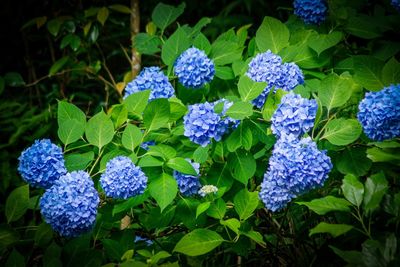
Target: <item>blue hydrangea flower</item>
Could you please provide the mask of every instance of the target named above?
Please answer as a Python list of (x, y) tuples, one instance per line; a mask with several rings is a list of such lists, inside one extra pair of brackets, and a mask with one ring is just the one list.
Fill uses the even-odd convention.
[(52, 143), (49, 139), (44, 139), (40, 140), (36, 140), (33, 145), (22, 152), (19, 158), (19, 163), (18, 170), (24, 180), (31, 185), (35, 187), (50, 188), (59, 177), (67, 173), (61, 148)]
[(376, 92), (370, 92), (366, 93), (365, 98), (360, 102), (357, 117), (361, 124), (366, 135), (372, 140), (381, 141), (398, 137), (400, 137), (400, 84), (396, 84), (384, 88), (380, 91)]
[(312, 189), (321, 187), (327, 178), (329, 173), (332, 168), (332, 164), (330, 158), (326, 155), (326, 151), (319, 151), (315, 143), (309, 138), (298, 139), (297, 137), (291, 134), (289, 135), (282, 134), (275, 145), (269, 161), (269, 168), (265, 174), (263, 182), (261, 185), (261, 191), (259, 195), (264, 204), (273, 211), (279, 210), (287, 204), (290, 200), (296, 196), (307, 192)]
[(398, 0), (392, 0), (391, 3), (391, 4), (396, 10), (400, 12), (400, 1)]
[(317, 103), (315, 99), (310, 100), (303, 98), (299, 95), (292, 93), (283, 96), (281, 100), (281, 104), (279, 104), (277, 109), (274, 113), (271, 119), (272, 123), (271, 128), (273, 133), (278, 137), (280, 137), (282, 133), (287, 134), (293, 134), (297, 137), (299, 137), (310, 130), (313, 126), (317, 111)]
[(236, 127), (238, 122), (226, 116), (224, 116), (227, 108), (226, 109), (225, 105), (231, 105), (229, 101), (222, 99), (225, 104), (221, 113), (216, 113), (214, 109), (216, 104), (220, 102), (219, 101), (211, 103), (207, 102), (188, 106), (188, 113), (184, 117), (184, 135), (188, 137), (191, 141), (200, 145), (204, 147), (208, 145), (211, 141), (213, 139), (217, 141), (220, 141), (223, 135), (232, 127)]
[(201, 186), (199, 179), (199, 172), (200, 164), (195, 162), (191, 162), (189, 159), (185, 159), (191, 163), (197, 174), (196, 176), (187, 174), (184, 174), (180, 172), (176, 171), (173, 172), (173, 175), (176, 180), (177, 181), (180, 192), (185, 196), (189, 196), (197, 194), (197, 193)]
[(203, 197), (204, 197), (209, 194), (216, 194), (218, 192), (218, 188), (216, 186), (212, 185), (204, 185), (203, 188), (202, 186), (198, 192), (199, 195)]
[(40, 200), (40, 207), (41, 213), (47, 223), (51, 225), (54, 230), (58, 232), (61, 236), (70, 237), (78, 236), (91, 230), (95, 223), (97, 211), (97, 207), (100, 201), (98, 193), (94, 187), (94, 184), (88, 173), (84, 171), (77, 171), (75, 172), (68, 173), (58, 179), (53, 186), (46, 190)]
[(130, 95), (138, 92), (150, 89), (151, 91), (149, 98), (149, 101), (154, 99), (161, 98), (171, 98), (174, 94), (174, 89), (168, 79), (168, 78), (162, 71), (159, 67), (145, 67), (139, 74), (136, 78), (126, 85), (124, 99)]
[(296, 63), (285, 63), (282, 65), (282, 69), (284, 74), (282, 78), (276, 86), (276, 88), (280, 88), (286, 91), (290, 91), (294, 89), (297, 85), (305, 83), (304, 82), (304, 76), (301, 70)]
[(298, 66), (294, 63), (286, 63), (282, 64), (282, 58), (269, 50), (259, 54), (250, 61), (248, 70), (246, 74), (249, 77), (254, 81), (259, 82), (266, 82), (268, 83), (266, 87), (262, 93), (255, 99), (252, 102), (256, 107), (261, 108), (264, 104), (267, 97), (273, 87), (275, 92), (279, 88), (288, 91), (293, 90), (298, 84), (302, 84), (304, 82), (304, 78), (302, 72)]
[(174, 71), (178, 78), (180, 83), (186, 87), (191, 88), (198, 88), (202, 87), (213, 79), (215, 73), (215, 69), (214, 64), (211, 59), (208, 58), (204, 51), (198, 49), (194, 47), (192, 47), (183, 52), (177, 59), (174, 66)]
[(307, 24), (313, 24), (318, 25), (323, 22), (326, 18), (327, 9), (326, 2), (323, 0), (294, 0), (293, 4), (294, 6), (294, 14), (299, 17)]
[(142, 143), (142, 144), (139, 146), (145, 150), (149, 150), (149, 146), (152, 146), (156, 144), (154, 140), (150, 140), (152, 141), (147, 141)]
[(106, 165), (106, 171), (101, 175), (100, 179), (100, 183), (107, 197), (110, 197), (118, 199), (126, 199), (143, 193), (147, 185), (147, 178), (141, 169), (141, 168), (134, 165), (131, 159), (125, 156), (119, 156), (110, 160)]
[(262, 200), (265, 205), (267, 209), (273, 212), (280, 210), (287, 206), (287, 204), (296, 196), (292, 193), (285, 187), (277, 185), (277, 181), (273, 179), (269, 179), (265, 173), (264, 179), (261, 185), (261, 190), (259, 194), (260, 199)]

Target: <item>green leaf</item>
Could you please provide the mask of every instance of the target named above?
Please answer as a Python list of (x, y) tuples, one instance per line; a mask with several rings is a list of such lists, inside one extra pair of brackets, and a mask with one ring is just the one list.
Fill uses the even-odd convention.
[(23, 216), (27, 210), (29, 206), (29, 187), (28, 185), (24, 185), (13, 190), (7, 198), (5, 206), (5, 213), (7, 220), (8, 223), (12, 222), (17, 220)]
[(309, 202), (296, 202), (297, 204), (306, 206), (313, 211), (319, 215), (323, 215), (331, 211), (340, 211), (349, 212), (350, 210), (349, 206), (351, 206), (351, 203), (344, 199), (331, 196), (327, 196), (319, 199), (315, 199)]
[(65, 165), (69, 173), (70, 172), (80, 170), (84, 170), (89, 164), (91, 162), (94, 160), (94, 151), (90, 151), (85, 153), (79, 154), (69, 154), (65, 156)]
[(49, 71), (49, 76), (51, 76), (55, 74), (64, 67), (64, 65), (68, 62), (69, 58), (69, 56), (65, 56), (55, 62), (51, 67)]
[(340, 118), (338, 119), (334, 119), (328, 122), (326, 129), (321, 139), (327, 139), (331, 143), (335, 145), (342, 146), (347, 145), (357, 140), (360, 135), (362, 131), (362, 128), (359, 122), (355, 119), (348, 119)]
[(25, 267), (25, 260), (23, 255), (21, 254), (14, 248), (8, 257), (7, 261), (6, 261), (4, 266), (7, 267)]
[(364, 188), (363, 184), (353, 175), (349, 174), (344, 177), (341, 188), (342, 188), (343, 192), (344, 195), (347, 200), (358, 207), (360, 206), (363, 200), (364, 192)]
[(336, 31), (334, 31), (328, 34), (324, 34), (312, 35), (309, 40), (308, 43), (309, 47), (310, 47), (319, 55), (324, 51), (336, 45), (342, 40), (343, 36), (342, 32)]
[(247, 185), (248, 180), (255, 174), (256, 168), (256, 162), (252, 154), (246, 151), (242, 150), (238, 150), (234, 152), (229, 154), (228, 158), (228, 162), (230, 162), (229, 167), (234, 178), (245, 185)]
[(208, 154), (209, 148), (208, 146), (204, 147), (200, 146), (194, 151), (193, 156), (193, 158), (195, 162), (202, 163), (206, 162), (208, 158)]
[(0, 227), (0, 251), (2, 251), (9, 246), (13, 244), (19, 240), (19, 236), (18, 232), (6, 224), (5, 224)]
[(132, 113), (136, 115), (141, 116), (142, 113), (146, 107), (150, 94), (151, 90), (145, 90), (140, 92), (134, 93), (125, 98), (123, 102), (126, 106), (127, 109), (129, 113)]
[(366, 149), (361, 147), (347, 147), (337, 158), (336, 166), (339, 171), (343, 174), (352, 174), (358, 177), (366, 175), (369, 169), (370, 169), (372, 164), (371, 159), (367, 158)]
[(242, 55), (243, 48), (239, 47), (237, 43), (232, 41), (222, 40), (216, 40), (212, 45), (210, 53), (210, 57), (216, 66), (221, 66), (232, 63), (233, 62), (237, 60), (241, 59)]
[(284, 24), (279, 20), (275, 18), (271, 17), (265, 17), (261, 25), (258, 29), (256, 33), (256, 37), (255, 38), (257, 46), (260, 52), (264, 52), (269, 49), (275, 54), (279, 52), (283, 48), (289, 45), (289, 40), (290, 34), (288, 29), (285, 24)]
[(397, 150), (386, 149), (382, 149), (375, 147), (373, 148), (367, 149), (367, 157), (374, 162), (399, 162), (400, 160), (400, 155), (397, 153), (394, 152)]
[(113, 105), (109, 111), (108, 114), (110, 114), (111, 120), (113, 121), (115, 129), (119, 128), (122, 125), (128, 120), (128, 111), (125, 105), (121, 104), (116, 104), (118, 105)]
[(45, 247), (50, 243), (53, 238), (53, 232), (51, 226), (46, 223), (41, 223), (35, 233), (34, 242), (35, 240), (35, 245), (36, 245), (40, 247)]
[(196, 37), (193, 42), (193, 46), (199, 49), (204, 51), (207, 54), (209, 54), (211, 50), (211, 45), (209, 41), (205, 35), (201, 33), (199, 33)]
[(321, 102), (329, 111), (333, 108), (343, 106), (350, 98), (352, 94), (352, 90), (351, 90), (353, 82), (351, 78), (344, 76), (339, 76), (333, 73), (329, 75), (321, 81), (321, 85), (318, 91), (318, 95)]
[(178, 7), (176, 7), (162, 3), (159, 3), (154, 9), (151, 16), (152, 20), (157, 26), (159, 28), (163, 31), (164, 31), (166, 27), (175, 21), (184, 11), (185, 7), (185, 3), (181, 3)]
[(343, 251), (333, 246), (329, 245), (329, 246), (334, 252), (336, 254), (340, 257), (346, 262), (351, 264), (351, 266), (364, 266), (363, 261), (363, 256), (361, 252), (357, 251)]
[(25, 83), (22, 77), (19, 73), (13, 72), (9, 72), (5, 74), (4, 79), (6, 85), (13, 87), (17, 87), (25, 85)]
[(242, 101), (234, 103), (227, 111), (225, 114), (234, 119), (241, 120), (252, 115), (253, 113), (253, 106), (251, 103), (247, 102), (240, 102)]
[(239, 229), (241, 225), (240, 221), (238, 219), (234, 218), (231, 218), (226, 220), (222, 220), (221, 219), (220, 224), (226, 226), (238, 235), (239, 235)]
[(229, 136), (226, 140), (228, 151), (233, 152), (235, 151), (242, 146), (243, 147), (247, 150), (251, 150), (250, 149), (252, 145), (253, 137), (250, 127), (246, 127), (248, 126), (243, 124), (245, 123), (241, 123)]
[(232, 67), (228, 66), (215, 66), (215, 76), (223, 80), (231, 80), (235, 78), (235, 76), (233, 72)]
[(157, 156), (163, 158), (164, 160), (168, 160), (173, 158), (176, 157), (176, 151), (173, 147), (163, 144), (159, 144), (157, 145), (151, 146), (146, 154), (148, 155)]
[[(161, 252), (157, 252), (154, 256), (151, 257), (151, 263), (156, 264), (162, 259), (168, 258), (172, 255), (165, 251), (159, 251)], [(175, 265), (169, 264), (167, 263), (160, 266), (167, 267), (179, 267), (179, 265), (173, 266)], [(168, 266), (165, 266), (166, 265)]]
[(243, 189), (236, 194), (234, 198), (234, 207), (241, 221), (247, 220), (250, 216), (252, 216), (259, 203), (258, 192), (250, 192), (246, 189)]
[(143, 194), (137, 195), (128, 199), (123, 201), (123, 202), (115, 204), (112, 211), (113, 216), (116, 214), (123, 212), (129, 211), (130, 209), (140, 205), (149, 198), (149, 191), (147, 190), (145, 190)]
[(148, 187), (149, 189), (150, 194), (156, 201), (160, 207), (161, 211), (162, 212), (174, 199), (178, 191), (178, 186), (176, 180), (171, 176), (163, 172), (162, 176), (156, 179), (150, 183)]
[(211, 217), (216, 219), (220, 219), (220, 220), (224, 218), (226, 211), (226, 205), (225, 201), (221, 198), (219, 198), (214, 202), (212, 203), (207, 211), (207, 215)]
[(186, 160), (183, 158), (177, 157), (169, 160), (166, 164), (169, 167), (179, 172), (192, 175), (197, 176), (198, 174), (191, 164)]
[(238, 89), (240, 96), (243, 101), (250, 101), (258, 97), (265, 88), (266, 88), (267, 84), (266, 82), (255, 82), (250, 78), (246, 75), (242, 75), (239, 79), (238, 85)]
[(186, 106), (183, 104), (181, 100), (173, 97), (169, 99), (170, 107), (170, 117), (169, 122), (175, 122), (185, 115), (186, 114), (188, 110)]
[(141, 131), (137, 126), (130, 124), (128, 124), (125, 128), (123, 132), (121, 141), (123, 146), (128, 149), (132, 151), (142, 142), (143, 135)]
[(129, 7), (124, 5), (118, 4), (114, 4), (107, 7), (110, 9), (121, 13), (127, 14), (131, 14), (132, 13)]
[(371, 212), (378, 208), (383, 197), (386, 193), (388, 189), (388, 182), (385, 177), (383, 173), (377, 173), (367, 178), (367, 179), (364, 186), (365, 188), (364, 199), (363, 206), (366, 211), (370, 213)]
[(97, 20), (104, 26), (105, 23), (109, 15), (109, 11), (107, 7), (103, 7), (101, 8), (100, 8), (97, 14)]
[(103, 238), (105, 239), (101, 239), (102, 245), (103, 243), (104, 252), (107, 254), (108, 258), (114, 261), (119, 261), (124, 253), (124, 250), (121, 243), (116, 240), (111, 239), (107, 239)]
[(96, 146), (100, 149), (105, 145), (111, 142), (114, 136), (114, 126), (110, 118), (102, 111), (101, 111), (90, 119), (87, 124), (85, 132), (86, 133), (86, 137), (90, 144)]
[(323, 222), (321, 222), (315, 227), (311, 229), (310, 228), (309, 236), (320, 233), (328, 233), (335, 237), (342, 235), (346, 233), (353, 228), (353, 226), (345, 224), (331, 224)]
[(179, 240), (174, 249), (175, 252), (179, 252), (185, 254), (189, 256), (197, 256), (202, 255), (214, 249), (220, 245), (224, 240), (219, 234), (211, 230), (205, 229), (196, 229), (191, 232), (187, 234)]
[(164, 161), (162, 161), (154, 157), (149, 155), (144, 155), (140, 160), (138, 164), (141, 167), (155, 167), (162, 166), (164, 165)]
[(384, 66), (384, 62), (372, 56), (353, 56), (354, 64), (354, 78), (356, 82), (368, 90), (373, 91), (377, 91), (381, 90), (384, 86), (381, 75)]
[(356, 16), (350, 16), (347, 21), (347, 26), (346, 24), (345, 30), (349, 33), (355, 36), (366, 39), (372, 39), (380, 36), (380, 34), (379, 30), (377, 26), (371, 19), (371, 17), (364, 16), (360, 15)]
[(58, 136), (62, 142), (66, 145), (67, 145), (76, 141), (82, 136), (85, 130), (85, 124), (75, 119), (69, 119), (64, 121), (59, 125), (58, 132)]
[(136, 48), (139, 53), (148, 55), (152, 55), (160, 51), (161, 41), (159, 37), (154, 35), (150, 35), (146, 33), (139, 33), (135, 36), (134, 37), (133, 42), (133, 46)]
[(392, 57), (385, 65), (382, 70), (382, 80), (383, 82), (386, 86), (400, 82), (400, 64), (396, 59), (395, 57)]
[(161, 56), (162, 60), (166, 65), (171, 66), (173, 65), (177, 57), (188, 48), (189, 48), (190, 44), (188, 37), (184, 29), (185, 28), (180, 27), (166, 40), (162, 48)]
[(206, 211), (207, 211), (210, 206), (211, 203), (209, 202), (202, 202), (204, 203), (200, 203), (197, 207), (196, 212), (196, 218), (198, 218), (198, 216)]
[(56, 18), (47, 22), (47, 28), (50, 33), (55, 37), (58, 35), (62, 22), (60, 19)]
[(73, 120), (73, 119), (77, 120), (80, 124), (86, 125), (86, 117), (85, 113), (76, 106), (70, 103), (63, 101), (59, 101), (58, 104), (57, 115), (57, 119), (59, 127), (64, 122), (68, 120)]
[[(73, 51), (76, 51), (79, 47), (81, 43), (81, 40), (77, 35), (73, 34), (69, 34), (64, 37), (63, 38), (60, 45), (60, 48), (63, 49), (69, 45)], [(55, 72), (51, 74), (54, 74), (58, 71)]]
[(263, 241), (263, 236), (259, 232), (251, 230), (251, 231), (244, 232), (240, 232), (244, 235), (248, 237), (260, 245), (264, 247), (266, 246), (266, 244), (264, 240)]
[(156, 130), (164, 126), (168, 123), (170, 114), (170, 108), (168, 100), (164, 98), (159, 98), (161, 99), (156, 99), (150, 102), (146, 107), (144, 111), (143, 117), (143, 121), (146, 128), (148, 132)]

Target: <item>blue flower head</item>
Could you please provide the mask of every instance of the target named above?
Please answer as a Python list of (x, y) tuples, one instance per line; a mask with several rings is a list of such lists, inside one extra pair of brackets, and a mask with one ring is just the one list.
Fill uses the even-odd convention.
[(156, 144), (154, 140), (150, 140), (152, 141), (147, 141), (140, 144), (140, 147), (147, 151), (148, 149), (149, 151), (150, 146), (154, 146)]
[(293, 4), (294, 6), (294, 14), (299, 17), (307, 24), (313, 24), (318, 25), (323, 22), (326, 18), (327, 9), (326, 2), (323, 0), (294, 0)]
[(328, 177), (329, 172), (332, 168), (332, 164), (330, 158), (326, 155), (326, 151), (319, 151), (315, 143), (309, 138), (298, 139), (295, 135), (291, 135), (282, 134), (275, 145), (269, 163), (269, 168), (265, 174), (263, 182), (261, 186), (260, 198), (271, 211), (275, 211), (284, 207), (290, 200), (296, 196), (307, 192), (312, 189), (321, 187)]
[(357, 117), (361, 124), (366, 135), (371, 139), (377, 141), (381, 141), (398, 137), (400, 137), (400, 84), (396, 84), (384, 88), (380, 91), (376, 92), (370, 92), (366, 93), (365, 98), (360, 102)]
[(281, 104), (279, 104), (277, 109), (274, 113), (271, 119), (272, 123), (271, 128), (273, 133), (278, 137), (280, 137), (282, 133), (287, 134), (293, 134), (297, 137), (299, 137), (310, 130), (313, 126), (317, 111), (317, 103), (315, 99), (310, 100), (303, 98), (299, 95), (292, 93), (283, 96), (281, 100)]
[[(188, 106), (188, 113), (184, 117), (184, 135), (188, 137), (191, 141), (204, 147), (211, 143), (212, 138), (213, 140), (220, 141), (223, 135), (231, 128), (236, 127), (238, 122), (226, 116), (224, 116), (228, 106), (232, 105), (232, 103), (224, 99), (211, 103), (207, 102)], [(216, 104), (217, 104), (221, 101), (225, 102), (222, 112), (216, 113), (214, 109)]]
[(400, 1), (398, 0), (392, 0), (391, 3), (391, 4), (396, 10), (400, 12)]
[(36, 140), (33, 145), (22, 152), (19, 158), (19, 163), (18, 170), (24, 180), (31, 185), (35, 187), (50, 188), (59, 177), (67, 173), (61, 148), (52, 143), (49, 139), (44, 139), (40, 140)]
[(40, 209), (45, 221), (52, 226), (52, 228), (62, 236), (67, 237), (76, 237), (91, 230), (95, 223), (97, 211), (97, 207), (99, 203), (99, 197), (92, 180), (87, 172), (83, 171), (77, 171), (68, 173), (58, 179), (53, 186), (46, 190), (40, 200)]
[(174, 66), (174, 71), (178, 78), (180, 83), (186, 87), (191, 88), (198, 88), (202, 87), (213, 79), (215, 73), (215, 69), (214, 64), (211, 59), (208, 58), (204, 51), (198, 49), (194, 47), (192, 47), (183, 52), (177, 59)]
[(245, 74), (254, 81), (259, 82), (268, 82), (267, 86), (261, 94), (251, 102), (255, 105), (259, 108), (263, 106), (266, 99), (270, 91), (278, 82), (284, 75), (282, 67), (282, 61), (281, 57), (275, 54), (269, 50), (259, 54), (250, 61), (248, 70)]
[(130, 95), (138, 92), (150, 89), (151, 91), (149, 98), (149, 100), (160, 98), (171, 98), (174, 94), (174, 89), (168, 79), (159, 67), (145, 67), (139, 74), (136, 78), (126, 85), (124, 99)]
[(180, 192), (185, 196), (189, 196), (197, 194), (201, 186), (199, 179), (199, 172), (200, 164), (195, 162), (192, 162), (188, 159), (185, 160), (189, 161), (197, 173), (196, 177), (195, 175), (184, 174), (180, 172), (176, 171), (173, 172), (173, 175), (176, 180), (177, 181)]
[(107, 197), (110, 197), (118, 199), (126, 199), (143, 193), (147, 185), (147, 178), (141, 169), (141, 168), (134, 165), (131, 159), (125, 156), (119, 156), (110, 160), (106, 165), (106, 171), (101, 175), (100, 179), (100, 183)]
[(286, 63), (282, 64), (282, 58), (269, 50), (259, 54), (254, 58), (251, 61), (246, 75), (256, 82), (267, 82), (267, 85), (263, 92), (255, 99), (252, 102), (256, 107), (261, 108), (264, 104), (267, 97), (273, 87), (275, 92), (278, 88), (288, 91), (293, 90), (298, 84), (302, 84), (304, 81), (304, 77), (302, 72), (298, 66), (294, 63)]

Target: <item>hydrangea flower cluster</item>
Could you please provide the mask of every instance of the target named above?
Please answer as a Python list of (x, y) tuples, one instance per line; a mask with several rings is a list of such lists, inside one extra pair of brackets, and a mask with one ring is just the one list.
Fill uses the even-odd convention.
[(180, 172), (176, 171), (173, 172), (173, 175), (176, 180), (177, 181), (180, 192), (185, 196), (189, 196), (197, 194), (201, 186), (199, 179), (199, 172), (200, 164), (195, 162), (191, 162), (188, 158), (187, 161), (191, 163), (197, 174), (196, 176), (187, 174), (184, 174)]
[(162, 71), (159, 67), (145, 67), (139, 74), (136, 78), (126, 85), (124, 99), (130, 95), (138, 92), (150, 89), (151, 91), (149, 98), (149, 100), (160, 98), (171, 98), (174, 94), (174, 89), (170, 82), (169, 82), (168, 78)]
[(299, 17), (307, 24), (311, 24), (318, 25), (323, 22), (326, 18), (327, 9), (326, 2), (323, 0), (294, 0), (293, 4), (294, 8), (294, 14)]
[(202, 87), (213, 79), (215, 73), (215, 69), (214, 64), (211, 59), (208, 58), (204, 51), (198, 49), (194, 47), (192, 47), (183, 52), (177, 59), (174, 65), (174, 71), (178, 78), (180, 83), (186, 87), (191, 88), (198, 88)]
[(372, 140), (381, 141), (394, 138), (400, 136), (400, 84), (396, 84), (384, 88), (380, 91), (376, 92), (370, 92), (366, 93), (365, 98), (360, 102), (357, 117), (361, 124), (366, 135)]
[(391, 3), (391, 4), (396, 10), (400, 12), (400, 1), (398, 0), (392, 0)]
[[(184, 135), (188, 137), (191, 141), (200, 145), (204, 147), (208, 145), (211, 141), (213, 139), (220, 141), (222, 137), (230, 128), (234, 128), (238, 126), (239, 121), (235, 120), (226, 116), (224, 116), (226, 111), (232, 104), (232, 103), (224, 99), (211, 103), (207, 102), (188, 106), (188, 113), (184, 117)], [(215, 112), (215, 106), (222, 101), (224, 105), (222, 112), (218, 113)]]
[(295, 197), (312, 189), (322, 186), (327, 178), (329, 173), (332, 168), (332, 164), (330, 158), (326, 155), (326, 151), (319, 151), (315, 143), (309, 138), (298, 139), (295, 135), (288, 135), (282, 134), (275, 145), (273, 151), (272, 155), (269, 161), (269, 169), (264, 175), (264, 179), (261, 185), (261, 189), (259, 196), (269, 210), (274, 211), (280, 210), (284, 207)]
[(140, 147), (144, 149), (145, 150), (149, 150), (149, 146), (152, 146), (156, 144), (154, 140), (150, 140), (152, 141), (148, 141), (141, 143)]
[(288, 92), (298, 85), (304, 83), (304, 78), (302, 72), (298, 66), (294, 63), (286, 63), (282, 64), (282, 58), (269, 50), (259, 54), (250, 61), (248, 70), (246, 75), (254, 81), (259, 82), (268, 82), (267, 86), (261, 94), (255, 99), (252, 102), (256, 107), (261, 108), (264, 104), (267, 97), (272, 88), (276, 89), (280, 88)]
[(147, 177), (142, 171), (140, 167), (135, 166), (130, 158), (125, 156), (119, 156), (112, 159), (107, 163), (106, 167), (106, 171), (101, 175), (100, 179), (100, 183), (105, 192), (106, 196), (118, 199), (126, 199), (130, 197), (138, 195), (143, 193), (147, 185)]
[(299, 95), (295, 94), (292, 92), (282, 97), (281, 102), (273, 115), (271, 119), (272, 123), (271, 128), (273, 133), (278, 137), (280, 137), (282, 133), (287, 134), (293, 134), (297, 137), (299, 137), (310, 130), (313, 126), (317, 111), (317, 103), (315, 99), (310, 100), (303, 98)]
[(97, 212), (97, 207), (99, 203), (99, 198), (98, 193), (94, 187), (94, 184), (88, 173), (83, 171), (78, 171), (74, 172), (68, 173), (58, 179), (53, 186), (46, 190), (40, 200), (40, 207), (41, 213), (47, 223), (51, 225), (54, 230), (58, 232), (61, 236), (68, 237), (74, 237), (91, 230), (95, 223)]
[(61, 148), (52, 143), (49, 139), (44, 139), (35, 141), (33, 145), (22, 152), (19, 158), (19, 163), (18, 170), (24, 180), (31, 185), (35, 187), (50, 188), (59, 177), (67, 173)]
[(199, 191), (198, 190), (198, 194), (203, 197), (204, 197), (209, 194), (214, 194), (218, 192), (218, 188), (216, 186), (212, 185), (203, 185), (205, 186), (201, 187)]

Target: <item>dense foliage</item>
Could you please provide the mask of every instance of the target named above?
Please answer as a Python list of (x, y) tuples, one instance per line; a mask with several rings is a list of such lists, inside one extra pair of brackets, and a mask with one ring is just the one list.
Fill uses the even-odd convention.
[[(326, 1), (297, 0), (289, 3), (271, 5), (278, 13), (260, 18), (260, 23), (225, 29), (206, 16), (191, 24), (177, 23), (185, 13), (186, 4), (172, 5), (161, 3), (155, 5), (143, 32), (133, 33), (132, 47), (117, 41), (129, 35), (129, 18), (134, 16), (134, 8), (119, 4), (100, 7), (91, 6), (64, 16), (33, 18), (21, 30), (37, 35), (46, 34), (54, 57), (47, 74), (38, 79), (31, 64), (29, 83), (17, 72), (9, 72), (0, 77), (0, 94), (5, 98), (7, 91), (25, 87), (35, 98), (1, 101), (2, 126), (15, 117), (16, 124), (3, 129), (10, 136), (1, 144), (3, 212), (5, 221), (0, 227), (0, 263), (9, 266), (308, 266), (395, 266), (399, 264), (400, 174), (400, 20), (397, 1)], [(232, 1), (238, 5), (246, 5), (248, 10), (257, 9), (257, 1)], [(135, 68), (140, 56), (142, 71)], [(232, 5), (222, 17), (228, 18)]]

